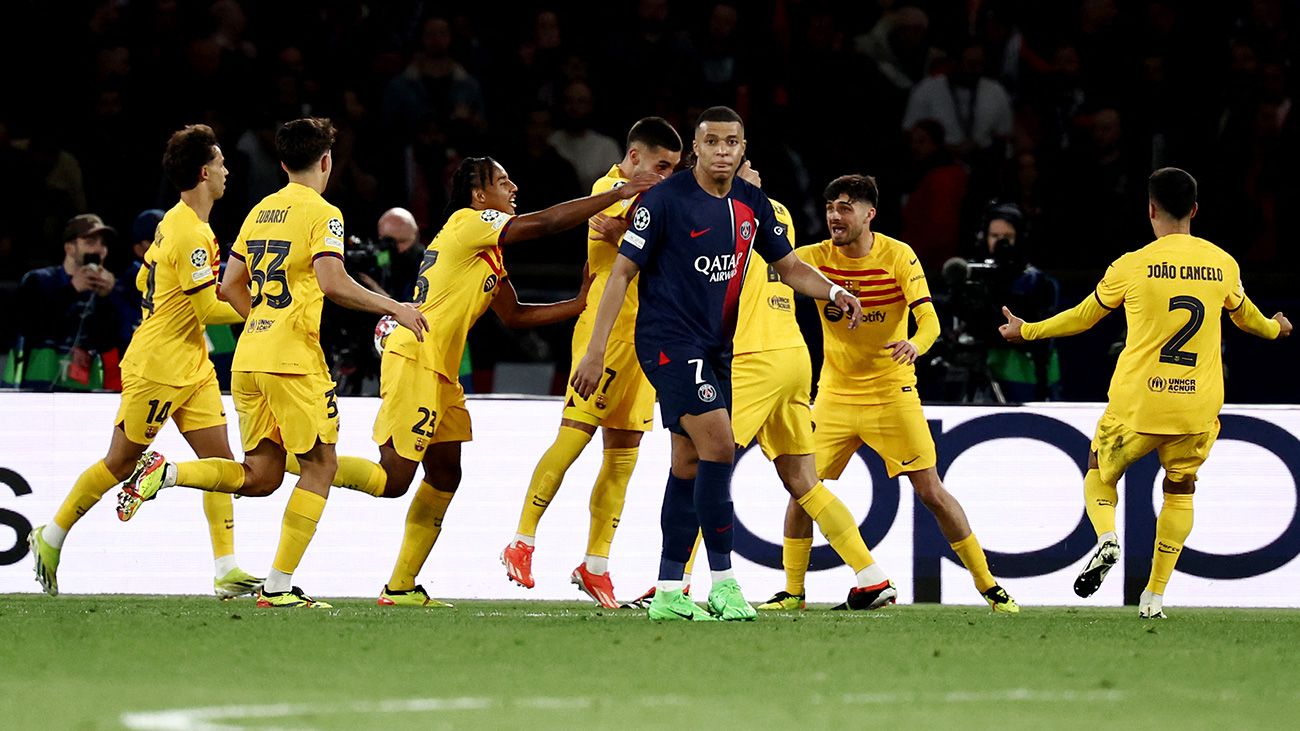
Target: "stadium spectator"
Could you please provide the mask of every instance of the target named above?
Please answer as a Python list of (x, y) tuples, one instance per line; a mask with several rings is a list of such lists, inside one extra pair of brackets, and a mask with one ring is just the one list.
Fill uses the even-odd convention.
[(548, 141), (577, 172), (579, 185), (587, 187), (603, 176), (611, 164), (621, 158), (622, 153), (619, 144), (612, 138), (599, 132), (592, 128), (594, 109), (593, 93), (589, 85), (582, 81), (574, 81), (564, 89), (561, 111), (562, 128), (551, 134)]
[(965, 200), (968, 173), (952, 156), (945, 146), (944, 128), (934, 119), (922, 119), (908, 133), (915, 180), (902, 205), (902, 240), (909, 242), (925, 267), (934, 267), (957, 254), (960, 225), (960, 207), (953, 202)]
[(123, 312), (128, 308), (123, 289), (111, 271), (102, 265), (107, 255), (106, 235), (115, 235), (115, 231), (94, 214), (83, 214), (69, 220), (64, 231), (64, 259), (61, 264), (30, 271), (23, 277), (18, 295), (19, 309), (24, 315), (19, 329), (22, 339), (20, 374), (16, 374), (19, 386), (42, 389), (73, 389), (102, 388), (120, 390), (119, 357), (126, 343), (122, 335)]
[(943, 125), (948, 147), (961, 158), (973, 158), (975, 154), (989, 151), (996, 144), (1011, 137), (1013, 120), (1010, 97), (999, 82), (985, 77), (985, 50), (979, 42), (972, 40), (965, 44), (956, 67), (950, 71), (921, 81), (912, 89), (902, 123), (902, 129), (909, 129), (922, 119), (933, 118)]
[(403, 208), (392, 208), (382, 214), (377, 223), (377, 232), (381, 247), (390, 252), (388, 278), (384, 288), (390, 296), (399, 301), (407, 301), (411, 297), (425, 249), (421, 243), (419, 226), (411, 212)]

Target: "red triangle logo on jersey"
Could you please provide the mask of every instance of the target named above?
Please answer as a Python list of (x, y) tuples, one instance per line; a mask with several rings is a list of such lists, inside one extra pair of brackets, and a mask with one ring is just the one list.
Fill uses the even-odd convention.
[(665, 365), (671, 362), (670, 360), (663, 351), (660, 351), (658, 365)]

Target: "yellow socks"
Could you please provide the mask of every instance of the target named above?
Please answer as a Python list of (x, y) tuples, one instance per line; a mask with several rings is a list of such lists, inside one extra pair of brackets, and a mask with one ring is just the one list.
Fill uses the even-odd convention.
[(1103, 484), (1098, 469), (1090, 469), (1086, 474), (1084, 482), (1084, 491), (1086, 512), (1098, 536), (1115, 531), (1116, 519), (1116, 508), (1118, 500), (1117, 486)]
[(949, 545), (973, 577), (976, 588), (981, 593), (996, 585), (996, 581), (991, 574), (988, 567), (987, 559), (975, 535), (972, 533), (960, 541)]
[(801, 596), (805, 595), (805, 579), (813, 543), (813, 538), (798, 538), (784, 537), (783, 542), (782, 558), (786, 579), (785, 591), (790, 594)]
[(624, 504), (627, 488), (638, 457), (638, 448), (604, 449), (604, 460), (592, 490), (590, 501), (590, 520), (589, 537), (586, 553), (590, 556), (608, 557)]
[(203, 492), (203, 505), (204, 513), (208, 523), (212, 546), (214, 559), (219, 559), (224, 556), (228, 556), (234, 554), (234, 535), (233, 498), (228, 494), (217, 492)]
[[(573, 427), (561, 426), (555, 440), (539, 461), (532, 476), (527, 497), (522, 510), (517, 530), (518, 535), (535, 536), (540, 519), (556, 494), (566, 472), (594, 436)], [(398, 588), (390, 585), (390, 589)]]
[(79, 476), (71, 490), (55, 514), (52, 522), (65, 532), (69, 529), (92, 507), (97, 503), (104, 494), (118, 482), (101, 459), (88, 468)]
[[(843, 503), (819, 481), (811, 490), (798, 500), (799, 504), (817, 524), (822, 533), (836, 552), (856, 573), (875, 562), (863, 540), (851, 513)], [(803, 571), (796, 577), (791, 576), (789, 564), (785, 561), (785, 551), (783, 548), (783, 561), (786, 565), (787, 585), (797, 584), (802, 587), (807, 565), (809, 552), (803, 553)], [(803, 539), (809, 541), (809, 551), (812, 539)]]
[(1185, 541), (1193, 526), (1193, 496), (1189, 494), (1176, 494), (1164, 493), (1164, 502), (1156, 522), (1156, 540), (1150, 577), (1146, 589), (1153, 593), (1162, 595), (1179, 557)]
[(447, 509), (455, 493), (438, 490), (428, 483), (422, 481), (412, 501), (407, 514), (403, 539), (395, 566), (388, 584), (389, 591), (407, 591), (414, 588), (416, 576), (422, 567), (439, 535)]
[[(379, 464), (363, 458), (348, 456), (338, 456), (337, 461), (337, 470), (331, 484), (336, 487), (362, 492), (380, 498), (385, 490), (387, 475)], [(286, 471), (296, 475), (301, 475), (300, 463), (296, 455), (286, 453)]]
[[(176, 463), (176, 484), (221, 493), (235, 493), (244, 486), (245, 470), (241, 463), (222, 458), (206, 458), (192, 461)], [(205, 500), (205, 507), (209, 504)]]
[[(295, 487), (286, 505), (278, 547), (272, 564), (272, 568), (288, 576), (293, 574), (314, 534), (318, 522), (326, 504), (326, 497)], [(277, 588), (273, 588), (269, 591), (282, 591)]]

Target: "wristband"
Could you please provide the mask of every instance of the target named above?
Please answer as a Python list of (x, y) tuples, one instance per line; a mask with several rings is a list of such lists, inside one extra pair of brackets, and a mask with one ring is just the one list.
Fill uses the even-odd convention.
[(832, 284), (828, 296), (828, 300), (834, 302), (839, 294), (842, 293), (846, 295), (850, 294), (841, 286), (837, 284)]

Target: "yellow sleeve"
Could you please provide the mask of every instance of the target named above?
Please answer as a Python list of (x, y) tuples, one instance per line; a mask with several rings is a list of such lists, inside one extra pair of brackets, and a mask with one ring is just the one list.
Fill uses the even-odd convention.
[(229, 303), (217, 299), (215, 287), (209, 286), (204, 286), (199, 289), (188, 292), (188, 300), (200, 322), (205, 325), (242, 323), (244, 319), (233, 308)]
[(776, 220), (780, 223), (785, 226), (788, 240), (792, 248), (796, 247), (796, 239), (793, 224), (793, 219), (787, 208), (782, 204), (774, 199), (769, 198), (769, 201), (773, 208)]
[(1112, 310), (1103, 305), (1098, 289), (1093, 294), (1086, 298), (1072, 309), (1060, 313), (1046, 320), (1033, 323), (1026, 323), (1022, 326), (1021, 335), (1026, 341), (1074, 335), (1085, 331), (1093, 326)]
[(187, 294), (216, 283), (215, 258), (212, 241), (202, 236), (187, 234), (186, 240), (169, 248), (169, 258), (175, 258), (170, 263), (174, 266), (180, 288)]
[(316, 221), (312, 223), (309, 235), (309, 251), (313, 261), (317, 258), (323, 256), (333, 256), (342, 258), (344, 254), (345, 231), (341, 211), (334, 206), (328, 206), (322, 209)]
[(1230, 320), (1240, 329), (1255, 336), (1271, 340), (1277, 338), (1280, 332), (1280, 323), (1274, 319), (1266, 317), (1248, 297), (1242, 292), (1240, 296), (1240, 300), (1235, 309), (1229, 309)]
[(457, 238), (464, 245), (472, 249), (487, 249), (497, 246), (503, 237), (505, 231), (513, 217), (512, 215), (492, 209), (475, 212), (474, 216), (466, 216), (462, 219)]
[[(636, 199), (621, 199), (600, 212), (604, 215), (613, 218), (626, 218), (630, 211)], [(626, 180), (618, 179), (605, 175), (594, 183), (591, 190), (591, 195), (598, 195), (626, 184)]]
[(912, 313), (916, 320), (916, 331), (910, 339), (913, 345), (917, 348), (918, 354), (924, 354), (929, 350), (940, 335), (939, 319), (932, 302), (928, 300), (912, 309)]

